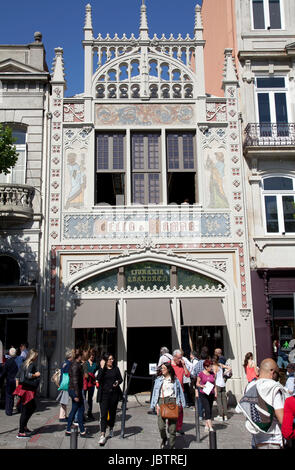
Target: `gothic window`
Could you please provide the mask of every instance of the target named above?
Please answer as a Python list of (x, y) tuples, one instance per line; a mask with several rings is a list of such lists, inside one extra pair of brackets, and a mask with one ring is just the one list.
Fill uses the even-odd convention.
[(168, 132), (166, 139), (167, 165), (168, 179), (167, 183), (168, 187), (168, 203), (175, 203), (179, 204), (184, 203), (188, 203), (192, 204), (196, 202), (196, 162), (195, 139), (195, 132)]
[(107, 203), (113, 205), (124, 205), (125, 201), (125, 137), (124, 133), (98, 133), (96, 137), (96, 203)]
[(272, 233), (282, 234), (287, 233), (295, 233), (295, 178), (283, 176), (264, 177), (263, 184), (263, 194), (265, 213), (266, 233)]
[(131, 166), (132, 168), (132, 202), (136, 204), (161, 204), (161, 167), (160, 144), (160, 133), (133, 133), (131, 138), (132, 156)]
[(282, 29), (282, 4), (281, 0), (252, 0), (252, 11), (253, 25), (253, 29)]
[(10, 256), (2, 255), (0, 255), (0, 286), (6, 286), (19, 285), (20, 281), (20, 271), (19, 266), (16, 260)]

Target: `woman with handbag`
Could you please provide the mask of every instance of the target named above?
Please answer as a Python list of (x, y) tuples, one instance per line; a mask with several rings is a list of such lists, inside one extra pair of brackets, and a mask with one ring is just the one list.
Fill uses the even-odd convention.
[(67, 407), (70, 399), (68, 391), (69, 385), (69, 370), (73, 359), (74, 351), (72, 350), (66, 350), (65, 360), (61, 366), (61, 371), (58, 391), (60, 391), (56, 399), (60, 404), (60, 408), (59, 419), (60, 422), (68, 422), (67, 413)]
[(101, 446), (105, 445), (106, 439), (105, 435), (107, 426), (108, 424), (110, 429), (109, 434), (110, 439), (113, 435), (113, 432), (118, 402), (122, 394), (120, 385), (123, 381), (119, 368), (114, 365), (114, 358), (112, 354), (104, 354), (102, 359), (100, 362), (100, 366), (97, 373), (96, 379), (99, 384), (97, 395), (97, 400), (100, 404), (101, 416), (101, 434), (99, 444)]
[(175, 448), (176, 432), (176, 428), (179, 410), (180, 406), (185, 407), (186, 405), (184, 394), (180, 383), (176, 376), (174, 369), (170, 363), (165, 363), (161, 365), (160, 374), (155, 381), (152, 397), (150, 406), (152, 409), (156, 407), (158, 418), (158, 424), (160, 435), (162, 440), (160, 448), (164, 449), (167, 447), (168, 441), (166, 430), (166, 420), (168, 420), (169, 446), (170, 449)]
[(16, 376), (19, 381), (19, 384), (13, 394), (20, 397), (22, 408), (20, 420), (19, 432), (17, 436), (18, 439), (31, 437), (32, 433), (27, 426), (29, 420), (36, 409), (36, 404), (35, 400), (36, 392), (40, 382), (40, 372), (37, 370), (36, 363), (38, 356), (38, 351), (34, 349), (31, 349), (26, 359), (20, 368)]

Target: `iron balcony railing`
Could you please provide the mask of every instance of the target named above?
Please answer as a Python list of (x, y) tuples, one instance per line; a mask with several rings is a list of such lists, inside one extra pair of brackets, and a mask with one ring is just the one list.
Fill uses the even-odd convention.
[(276, 146), (295, 146), (295, 123), (249, 123), (246, 127), (244, 132), (245, 134), (244, 145), (245, 147), (258, 146), (270, 146), (268, 147)]

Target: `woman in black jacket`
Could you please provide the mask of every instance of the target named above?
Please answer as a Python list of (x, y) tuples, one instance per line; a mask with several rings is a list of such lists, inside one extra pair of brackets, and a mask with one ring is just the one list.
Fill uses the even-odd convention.
[[(97, 381), (99, 384), (97, 400), (100, 404), (101, 416), (101, 435), (99, 443), (102, 447), (106, 441), (106, 436), (105, 438), (107, 424), (109, 425), (110, 430), (109, 437), (113, 437), (113, 430), (118, 402), (122, 394), (120, 386), (123, 380), (120, 371), (118, 367), (114, 365), (114, 358), (112, 354), (104, 354), (99, 367), (97, 375)], [(108, 415), (109, 413), (109, 421), (107, 422)]]
[(16, 376), (19, 382), (19, 384), (13, 394), (19, 396), (21, 400), (22, 406), (19, 431), (17, 438), (25, 438), (30, 437), (32, 433), (27, 426), (29, 420), (36, 409), (36, 404), (35, 400), (36, 392), (40, 382), (40, 373), (37, 369), (36, 363), (38, 356), (38, 351), (31, 349), (26, 359), (20, 368)]
[(86, 432), (83, 421), (84, 411), (84, 399), (82, 394), (83, 386), (83, 378), (84, 374), (82, 365), (81, 361), (82, 359), (82, 353), (78, 350), (75, 354), (72, 362), (69, 368), (69, 387), (68, 391), (70, 396), (72, 400), (72, 408), (68, 418), (67, 429), (65, 433), (67, 437), (71, 435), (71, 426), (77, 412), (77, 416), (80, 432), (80, 436), (85, 438)]

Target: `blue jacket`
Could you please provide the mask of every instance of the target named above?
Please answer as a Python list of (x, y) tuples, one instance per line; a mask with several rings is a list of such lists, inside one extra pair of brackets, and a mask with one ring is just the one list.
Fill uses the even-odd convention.
[[(160, 397), (161, 389), (164, 378), (163, 376), (159, 376), (155, 381), (153, 391), (150, 407), (153, 408), (156, 406)], [(186, 405), (186, 403), (182, 387), (178, 379), (175, 376), (174, 387), (174, 391), (176, 398), (176, 404), (178, 405), (182, 405), (184, 408)]]

